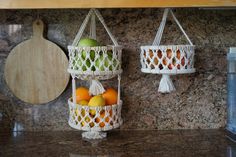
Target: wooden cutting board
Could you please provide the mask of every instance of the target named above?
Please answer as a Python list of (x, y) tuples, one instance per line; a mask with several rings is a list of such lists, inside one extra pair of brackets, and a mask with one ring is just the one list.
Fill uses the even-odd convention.
[(43, 37), (44, 25), (41, 20), (36, 20), (33, 24), (33, 34), (32, 38), (21, 43), (14, 48), (10, 53), (6, 61), (5, 68), (5, 78), (6, 82), (10, 89), (14, 94), (18, 98), (25, 102), (33, 104), (39, 104), (46, 103), (53, 100), (59, 96), (65, 89), (68, 83), (69, 79), (69, 75), (67, 72), (68, 64), (68, 60), (64, 52), (55, 44), (47, 40)]

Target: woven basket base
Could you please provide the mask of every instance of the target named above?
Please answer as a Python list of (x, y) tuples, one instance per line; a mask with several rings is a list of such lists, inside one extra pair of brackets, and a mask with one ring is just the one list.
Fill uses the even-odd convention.
[(101, 139), (106, 138), (107, 134), (106, 132), (102, 132), (92, 131), (87, 131), (89, 132), (84, 132), (82, 133), (82, 137), (88, 139)]

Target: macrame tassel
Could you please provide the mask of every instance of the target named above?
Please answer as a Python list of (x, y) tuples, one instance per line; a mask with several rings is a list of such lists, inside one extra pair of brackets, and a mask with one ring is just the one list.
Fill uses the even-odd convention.
[(101, 83), (97, 80), (91, 80), (91, 82), (89, 90), (89, 94), (92, 95), (97, 95), (102, 94), (106, 91), (105, 90)]
[(169, 75), (162, 75), (162, 77), (159, 85), (158, 92), (163, 93), (169, 93), (176, 90), (173, 84), (172, 80), (171, 80)]

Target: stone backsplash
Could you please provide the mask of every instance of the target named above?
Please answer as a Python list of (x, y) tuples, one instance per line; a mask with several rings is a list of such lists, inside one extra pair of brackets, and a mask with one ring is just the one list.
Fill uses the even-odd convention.
[[(191, 9), (187, 8), (173, 10), (192, 41), (196, 46), (195, 67), (198, 71), (193, 74), (172, 76), (172, 79), (176, 87), (177, 91), (170, 94), (161, 94), (157, 92), (158, 87), (161, 76), (157, 75), (140, 73), (141, 64), (139, 60), (140, 46), (151, 44), (161, 20), (163, 11), (162, 9), (100, 9), (108, 26), (120, 44), (124, 46), (122, 67), (124, 71), (122, 75), (122, 100), (124, 101), (122, 112), (124, 123), (121, 129), (175, 129), (218, 128), (225, 127), (226, 119), (226, 54), (229, 47), (236, 45), (236, 10), (213, 10)], [(68, 109), (67, 100), (71, 95), (71, 82), (61, 96), (49, 103), (41, 105), (35, 105), (27, 104), (14, 97), (6, 84), (4, 77), (4, 67), (6, 59), (11, 49), (19, 43), (31, 37), (32, 33), (32, 21), (38, 17), (42, 18), (47, 27), (46, 37), (57, 44), (68, 54), (67, 45), (71, 43), (88, 11), (87, 9), (73, 9), (69, 10), (0, 10), (0, 94), (6, 96), (0, 102), (0, 120), (9, 121), (0, 123), (2, 128), (11, 126), (13, 130), (39, 131), (40, 130), (71, 130), (68, 124)], [(182, 44), (186, 43), (185, 39), (174, 22), (169, 20), (165, 29), (162, 43), (169, 44)], [(98, 23), (98, 40), (104, 43), (110, 43), (108, 36)], [(106, 86), (112, 85), (116, 83), (115, 79), (104, 82)], [(79, 84), (86, 84), (82, 80)]]

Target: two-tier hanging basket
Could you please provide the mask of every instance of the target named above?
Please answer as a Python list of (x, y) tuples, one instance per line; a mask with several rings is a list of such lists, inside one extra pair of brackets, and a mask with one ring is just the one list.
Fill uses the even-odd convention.
[[(164, 12), (162, 20), (152, 45), (146, 46), (141, 46), (140, 61), (142, 66), (141, 71), (145, 73), (162, 74), (162, 77), (159, 86), (158, 91), (162, 93), (170, 93), (170, 92), (175, 90), (175, 88), (171, 79), (170, 80), (170, 75), (193, 73), (195, 72), (194, 63), (194, 50), (195, 46), (194, 46), (177, 19), (171, 9), (165, 9)], [(169, 11), (170, 13), (189, 43), (189, 45), (160, 45), (160, 43), (168, 15)]]
[[(74, 40), (72, 45), (68, 46), (69, 54), (69, 64), (68, 71), (72, 77), (72, 98), (69, 98), (68, 102), (69, 106), (69, 120), (68, 122), (70, 126), (76, 129), (86, 131), (81, 135), (85, 138), (92, 139), (97, 139), (106, 137), (106, 133), (101, 131), (105, 131), (117, 128), (123, 123), (121, 116), (122, 101), (120, 99), (120, 82), (121, 78), (120, 74), (122, 73), (121, 64), (122, 47), (118, 45), (117, 41), (113, 36), (105, 23), (103, 18), (100, 13), (97, 9), (91, 9), (82, 24)], [(118, 94), (117, 103), (112, 105), (106, 106), (90, 107), (92, 106), (85, 106), (76, 102), (76, 79), (85, 80), (90, 82), (90, 86), (89, 91), (91, 95), (99, 95), (106, 91), (105, 90), (99, 80), (104, 80), (113, 78), (118, 77)], [(90, 25), (90, 34), (89, 38), (96, 39), (96, 16), (105, 29), (108, 34), (114, 45), (100, 46), (89, 47), (79, 46), (79, 42), (86, 27), (90, 19), (91, 22)]]

